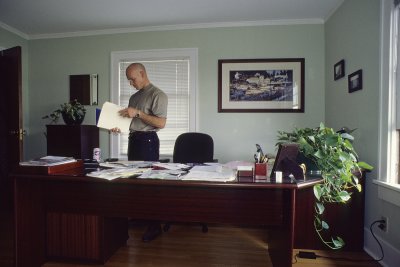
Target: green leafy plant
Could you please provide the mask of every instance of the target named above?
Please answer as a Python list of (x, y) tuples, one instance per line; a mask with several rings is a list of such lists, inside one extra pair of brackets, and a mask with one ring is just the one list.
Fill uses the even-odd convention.
[(350, 189), (354, 188), (361, 192), (362, 189), (358, 179), (363, 170), (371, 170), (374, 168), (365, 162), (358, 161), (358, 156), (352, 145), (353, 137), (350, 133), (345, 131), (337, 132), (321, 123), (318, 128), (297, 128), (292, 132), (278, 131), (278, 145), (282, 143), (295, 143), (299, 144), (299, 151), (320, 171), (324, 182), (315, 185), (313, 189), (316, 199), (314, 225), (316, 231), (319, 237), (325, 245), (332, 249), (341, 249), (345, 244), (344, 240), (339, 236), (326, 239), (323, 232), (329, 230), (329, 225), (323, 218), (326, 203), (347, 203), (351, 197)]
[(50, 124), (56, 124), (61, 116), (62, 116), (66, 124), (78, 124), (82, 123), (86, 113), (86, 111), (85, 107), (81, 104), (80, 104), (76, 99), (68, 103), (65, 103), (61, 104), (59, 109), (54, 110), (53, 112), (48, 115), (42, 117), (42, 119), (50, 119)]

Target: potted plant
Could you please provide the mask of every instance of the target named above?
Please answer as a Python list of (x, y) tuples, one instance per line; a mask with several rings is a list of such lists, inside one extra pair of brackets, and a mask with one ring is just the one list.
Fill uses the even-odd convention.
[(81, 104), (80, 104), (76, 99), (70, 102), (61, 104), (59, 109), (57, 109), (48, 115), (47, 115), (41, 118), (44, 119), (50, 119), (50, 124), (56, 124), (61, 116), (66, 124), (69, 125), (78, 125), (82, 123), (84, 119), (86, 112), (86, 111), (85, 107)]
[(288, 132), (278, 131), (278, 144), (290, 142), (299, 144), (300, 153), (307, 161), (307, 168), (316, 169), (320, 171), (324, 182), (314, 185), (313, 191), (316, 199), (314, 225), (316, 231), (319, 237), (325, 245), (332, 249), (338, 249), (344, 246), (344, 240), (338, 236), (329, 240), (324, 237), (323, 232), (329, 230), (329, 225), (323, 218), (326, 203), (347, 203), (351, 197), (350, 189), (354, 188), (359, 191), (362, 190), (359, 178), (363, 170), (372, 170), (373, 167), (364, 162), (358, 161), (358, 156), (352, 145), (353, 138), (348, 131), (342, 130), (337, 132), (321, 123), (318, 128), (297, 128), (292, 132)]

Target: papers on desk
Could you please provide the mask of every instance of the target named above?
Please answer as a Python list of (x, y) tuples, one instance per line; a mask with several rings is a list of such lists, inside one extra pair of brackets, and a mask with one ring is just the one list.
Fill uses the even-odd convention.
[(153, 163), (153, 167), (158, 167), (163, 169), (172, 170), (181, 170), (190, 168), (190, 166), (185, 164), (177, 163), (163, 163), (155, 162), (157, 163)]
[(91, 172), (87, 174), (86, 175), (90, 177), (100, 178), (104, 179), (111, 180), (118, 178), (123, 178), (136, 177), (149, 170), (151, 169), (146, 168), (134, 168), (136, 167), (130, 168), (127, 167), (123, 168), (117, 168), (107, 169)]
[(87, 176), (111, 180), (118, 178), (134, 177), (140, 179), (153, 179), (174, 180), (203, 181), (226, 182), (236, 180), (236, 170), (224, 166), (220, 164), (204, 165), (197, 165), (188, 170), (190, 166), (185, 164), (173, 163), (145, 162), (123, 161), (117, 161), (115, 162), (100, 163), (100, 167), (111, 167), (111, 168), (88, 173)]
[(224, 165), (217, 164), (215, 165), (194, 166), (189, 172), (189, 173), (182, 177), (182, 180), (189, 180), (204, 181), (225, 182), (232, 181), (236, 179), (235, 170), (222, 166)]
[(116, 127), (120, 129), (122, 133), (129, 133), (129, 130), (132, 119), (120, 116), (118, 112), (124, 108), (110, 102), (105, 102), (102, 107), (99, 119), (97, 125), (98, 127), (103, 128), (109, 130)]
[(153, 164), (152, 162), (144, 161), (114, 161), (112, 162), (105, 162), (98, 164), (101, 166), (99, 167), (112, 168), (150, 168), (154, 165)]
[[(180, 179), (181, 176), (187, 173), (186, 169), (190, 167), (190, 166), (184, 164), (170, 163), (148, 162), (146, 161), (117, 161), (113, 162), (108, 162), (100, 163), (100, 167), (105, 167), (109, 169), (105, 169), (93, 172), (87, 174), (87, 176), (111, 180), (118, 178), (125, 178), (130, 177), (146, 179), (158, 179), (175, 180)], [(152, 169), (156, 167), (162, 170), (156, 169), (158, 170)]]
[(45, 156), (40, 158), (39, 158), (28, 161), (22, 162), (19, 163), (20, 166), (53, 166), (60, 165), (73, 162), (77, 162), (76, 161), (73, 157), (51, 156)]
[(143, 179), (153, 179), (172, 180), (177, 180), (181, 179), (182, 175), (184, 175), (188, 172), (181, 170), (148, 170), (136, 178)]

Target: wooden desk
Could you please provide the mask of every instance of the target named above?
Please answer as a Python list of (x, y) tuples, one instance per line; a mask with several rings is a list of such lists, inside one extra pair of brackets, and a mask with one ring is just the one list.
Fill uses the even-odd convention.
[(249, 183), (234, 182), (230, 183), (175, 181), (129, 179), (118, 179), (111, 181), (81, 176), (68, 175), (64, 176), (50, 175), (14, 174), (15, 187), (16, 251), (16, 266), (40, 266), (47, 261), (46, 252), (46, 219), (47, 215), (54, 212), (97, 215), (107, 217), (129, 217), (139, 219), (185, 222), (221, 223), (243, 225), (265, 226), (272, 229), (268, 243), (268, 251), (274, 266), (284, 267), (292, 265), (292, 258), (294, 239), (295, 202), (297, 190), (311, 186), (320, 181), (316, 180), (296, 184), (288, 182), (283, 184), (247, 182)]

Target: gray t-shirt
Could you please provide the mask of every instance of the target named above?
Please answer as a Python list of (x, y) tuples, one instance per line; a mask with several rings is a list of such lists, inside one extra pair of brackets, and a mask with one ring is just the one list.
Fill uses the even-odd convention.
[[(130, 97), (129, 102), (129, 106), (137, 109), (147, 114), (152, 115), (159, 117), (165, 118), (167, 117), (167, 113), (168, 99), (166, 94), (157, 87), (150, 83), (149, 85), (138, 91)], [(158, 131), (159, 129), (153, 126), (149, 125), (145, 123), (139, 118), (133, 118), (130, 127), (130, 131)]]

